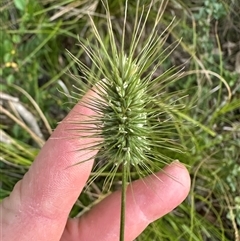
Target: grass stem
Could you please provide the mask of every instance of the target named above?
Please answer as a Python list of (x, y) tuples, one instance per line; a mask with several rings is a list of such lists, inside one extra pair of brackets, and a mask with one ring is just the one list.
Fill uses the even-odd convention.
[(120, 225), (120, 241), (124, 241), (125, 227), (125, 211), (126, 199), (127, 181), (127, 164), (125, 163), (123, 164), (122, 175), (122, 185), (121, 202), (121, 208)]

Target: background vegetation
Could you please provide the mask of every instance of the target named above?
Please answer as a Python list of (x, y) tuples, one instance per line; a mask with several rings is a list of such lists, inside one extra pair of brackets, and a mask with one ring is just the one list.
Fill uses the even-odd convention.
[[(240, 30), (240, 2), (236, 0), (202, 0), (194, 1), (169, 0), (161, 25), (166, 27), (176, 16), (176, 26), (171, 32), (166, 45), (181, 39), (180, 44), (166, 60), (162, 68), (166, 69), (172, 66), (186, 66), (183, 78), (171, 87), (169, 91), (186, 89), (189, 95), (183, 101), (192, 102), (194, 107), (185, 113), (206, 127), (210, 133), (199, 128), (186, 125), (184, 132), (189, 132), (189, 136), (180, 135), (181, 144), (187, 149), (186, 153), (178, 154), (177, 158), (188, 165), (192, 178), (192, 186), (190, 194), (184, 203), (170, 214), (152, 224), (137, 240), (239, 240), (240, 216)], [(104, 12), (100, 0), (45, 0), (41, 1), (25, 0), (1, 1), (0, 9), (1, 13), (0, 73), (1, 147), (0, 168), (1, 166), (0, 199), (8, 196), (16, 182), (23, 177), (43, 144), (57, 124), (68, 112), (71, 100), (61, 92), (68, 94), (74, 90), (73, 85), (79, 86), (79, 82), (68, 74), (80, 75), (78, 67), (68, 55), (66, 49), (87, 63), (88, 59), (78, 45), (78, 37), (92, 39), (88, 14), (92, 16), (97, 24), (104, 22)], [(80, 215), (102, 198), (101, 179), (82, 194), (72, 211), (71, 216)], [(121, 22), (124, 0), (113, 0), (109, 2), (112, 16)], [(134, 1), (129, 1), (129, 10), (134, 13)], [(149, 29), (154, 19), (154, 13), (150, 17)], [(150, 0), (141, 1), (147, 4)]]

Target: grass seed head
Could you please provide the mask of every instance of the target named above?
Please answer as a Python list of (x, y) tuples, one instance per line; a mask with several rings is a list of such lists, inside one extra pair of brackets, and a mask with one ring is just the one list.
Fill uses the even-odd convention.
[[(110, 14), (107, 4), (103, 1), (102, 3), (106, 11), (106, 15), (105, 28), (97, 27), (90, 16), (90, 20), (94, 38), (92, 42), (80, 38), (80, 45), (84, 50), (91, 62), (92, 66), (88, 66), (72, 56), (80, 66), (80, 70), (88, 81), (87, 88), (95, 86), (98, 96), (84, 104), (95, 111), (96, 115), (91, 122), (85, 123), (96, 127), (96, 131), (101, 140), (98, 144), (94, 143), (93, 148), (99, 147), (101, 150), (97, 156), (108, 161), (106, 166), (111, 165), (117, 168), (122, 165), (127, 165), (129, 171), (131, 166), (144, 169), (149, 172), (154, 162), (164, 162), (168, 159), (162, 150), (174, 150), (179, 151), (173, 140), (168, 138), (166, 133), (173, 131), (173, 138), (176, 136), (174, 115), (172, 110), (178, 108), (177, 103), (178, 94), (173, 95), (165, 94), (165, 88), (179, 77), (173, 67), (154, 78), (155, 73), (170, 53), (164, 46), (170, 26), (160, 32), (158, 25), (165, 7), (163, 0), (158, 8), (154, 8), (156, 18), (152, 28), (149, 33), (148, 18), (153, 6), (154, 1), (145, 9), (143, 5), (140, 10), (139, 0), (138, 2), (135, 14), (134, 28), (130, 30), (127, 25), (127, 18), (132, 17), (132, 13), (128, 15), (127, 0), (122, 23), (122, 31), (117, 28), (113, 30), (114, 24), (118, 24)], [(104, 34), (100, 31), (104, 29), (107, 30)], [(106, 167), (102, 167), (100, 171), (104, 171)], [(117, 29), (121, 32), (116, 34)]]

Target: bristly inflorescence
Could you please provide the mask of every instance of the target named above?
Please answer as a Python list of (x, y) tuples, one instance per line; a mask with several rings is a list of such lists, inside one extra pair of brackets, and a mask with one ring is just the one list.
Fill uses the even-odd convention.
[[(165, 47), (165, 43), (170, 31), (171, 25), (160, 31), (159, 22), (168, 1), (161, 1), (156, 6), (154, 0), (152, 0), (147, 8), (140, 6), (140, 0), (136, 2), (133, 29), (127, 28), (127, 18), (132, 16), (128, 12), (128, 1), (125, 2), (124, 15), (121, 28), (118, 21), (114, 22), (119, 26), (113, 31), (113, 23), (114, 19), (111, 15), (107, 2), (102, 0), (102, 4), (106, 11), (106, 23), (107, 31), (103, 35), (100, 28), (96, 26), (92, 18), (90, 17), (93, 40), (89, 41), (81, 39), (80, 44), (92, 65), (87, 65), (73, 57), (79, 65), (82, 74), (87, 83), (86, 87), (93, 90), (96, 94), (93, 98), (82, 101), (85, 106), (95, 111), (96, 115), (86, 122), (81, 122), (82, 135), (78, 132), (79, 138), (93, 139), (92, 145), (82, 146), (81, 149), (94, 150), (100, 150), (97, 156), (106, 162), (96, 170), (97, 174), (90, 179), (90, 183), (98, 176), (106, 170), (110, 173), (105, 180), (105, 184), (109, 183), (111, 187), (115, 173), (120, 170), (122, 174), (122, 188), (120, 234), (120, 241), (124, 240), (126, 189), (128, 178), (130, 178), (131, 167), (135, 168), (139, 175), (143, 176), (143, 171), (152, 172), (152, 167), (157, 163), (170, 161), (166, 155), (165, 150), (179, 151), (173, 138), (177, 136), (176, 126), (179, 122), (175, 119), (175, 114), (179, 108), (178, 101), (178, 93), (165, 93), (165, 88), (179, 77), (179, 72), (175, 68), (171, 68), (159, 75), (154, 74), (172, 51)], [(147, 27), (148, 17), (153, 12), (155, 16), (155, 20), (151, 28)], [(120, 33), (116, 34), (116, 29), (122, 29)]]
[[(161, 1), (161, 5), (154, 8), (154, 0), (146, 9), (137, 1), (134, 24), (134, 28), (127, 34), (128, 1), (126, 1), (124, 18), (122, 24), (121, 38), (120, 39), (114, 34), (112, 19), (108, 5), (105, 1), (101, 1), (106, 11), (106, 15), (107, 37), (102, 34), (90, 16), (91, 26), (94, 37), (94, 41), (80, 40), (80, 45), (84, 50), (91, 62), (93, 66), (87, 66), (82, 62), (73, 57), (79, 65), (80, 69), (88, 83), (87, 88), (94, 88), (98, 96), (85, 103), (87, 107), (92, 109), (96, 112), (96, 116), (92, 118), (92, 122), (84, 123), (86, 125), (96, 126), (93, 137), (99, 136), (101, 141), (92, 145), (92, 149), (100, 148), (100, 157), (107, 160), (107, 166), (112, 163), (116, 170), (120, 165), (126, 165), (130, 171), (130, 166), (134, 166), (140, 171), (139, 167), (149, 171), (153, 162), (163, 162), (167, 161), (167, 157), (162, 153), (163, 148), (178, 151), (175, 144), (167, 137), (174, 127), (175, 121), (172, 120), (174, 116), (172, 109), (178, 109), (177, 100), (178, 96), (169, 94), (165, 95), (164, 89), (179, 77), (179, 73), (175, 68), (171, 68), (158, 76), (154, 77), (155, 72), (170, 53), (164, 46), (166, 40), (171, 26), (169, 26), (160, 32), (158, 26), (167, 1)], [(150, 32), (145, 33), (148, 17), (153, 9), (155, 13), (155, 21)], [(177, 135), (174, 130), (172, 136)], [(104, 166), (100, 171), (106, 170)], [(90, 133), (87, 138), (91, 137), (91, 130)]]
[(142, 81), (139, 75), (138, 66), (132, 62), (133, 61), (124, 55), (117, 59), (118, 65), (113, 71), (112, 75), (112, 79), (104, 79), (102, 86), (105, 91), (105, 100), (107, 104), (102, 110), (103, 115), (102, 120), (103, 125), (102, 134), (104, 141), (104, 146), (109, 156), (113, 159), (116, 164), (125, 164), (130, 163), (133, 165), (139, 164), (144, 158), (146, 150), (149, 149), (150, 144), (147, 136), (149, 132), (147, 123), (146, 100), (146, 86)]

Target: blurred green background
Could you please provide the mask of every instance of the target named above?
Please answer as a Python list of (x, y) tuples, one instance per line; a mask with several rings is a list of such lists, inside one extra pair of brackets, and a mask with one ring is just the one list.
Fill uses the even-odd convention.
[[(183, 162), (187, 164), (192, 178), (192, 187), (189, 195), (182, 205), (165, 217), (150, 226), (137, 240), (227, 240), (239, 240), (240, 218), (240, 14), (240, 2), (236, 0), (219, 1), (215, 0), (168, 0), (161, 26), (167, 26), (175, 16), (176, 27), (171, 30), (167, 43), (181, 40), (178, 46), (166, 60), (163, 67), (168, 68), (172, 66), (185, 66), (184, 77), (171, 88), (175, 90), (189, 90), (186, 100), (194, 104), (187, 114), (213, 132), (214, 136), (197, 127), (189, 127), (190, 139), (180, 135), (181, 144), (187, 148), (187, 152), (177, 157)], [(78, 37), (91, 40), (93, 36), (88, 15), (91, 15), (97, 25), (104, 21), (104, 9), (100, 0), (41, 0), (16, 0), (12, 1), (4, 0), (0, 4), (1, 14), (0, 57), (0, 103), (1, 148), (0, 165), (1, 169), (0, 198), (8, 196), (16, 182), (23, 177), (42, 146), (58, 123), (67, 114), (73, 103), (72, 99), (66, 96), (76, 90), (73, 85), (81, 87), (80, 81), (72, 78), (71, 74), (77, 76), (81, 74), (76, 63), (69, 56), (66, 49), (86, 63), (89, 59), (78, 44)], [(101, 183), (90, 187), (87, 192), (83, 193), (73, 208), (71, 216), (79, 215), (86, 211), (104, 195), (101, 191)], [(109, 5), (112, 16), (123, 19), (124, 0), (109, 0)], [(135, 1), (129, 1), (129, 11), (135, 14)], [(149, 28), (154, 21), (154, 14), (150, 14)], [(142, 4), (149, 4), (150, 0), (141, 0)], [(113, 24), (114, 31), (120, 31)], [(134, 24), (129, 20), (129, 27)]]

